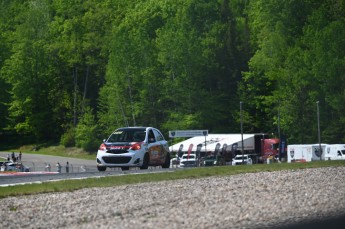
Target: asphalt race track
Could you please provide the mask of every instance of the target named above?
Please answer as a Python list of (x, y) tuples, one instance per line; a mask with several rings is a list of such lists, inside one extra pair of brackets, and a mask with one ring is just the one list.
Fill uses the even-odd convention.
[[(153, 173), (171, 171), (176, 170), (174, 169), (149, 168), (148, 170), (141, 170), (137, 168), (131, 168), (130, 170), (123, 172), (120, 168), (110, 169), (109, 168), (104, 172), (99, 172), (97, 169), (95, 160), (86, 160), (53, 156), (33, 154), (24, 154), (22, 157), (22, 161), (23, 165), (30, 167), (30, 172), (12, 172), (0, 173), (0, 186), (6, 186), (33, 183), (51, 182), (53, 181), (71, 179), (84, 179), (94, 177), (116, 176), (126, 174), (149, 173)], [(62, 166), (61, 174), (57, 172), (56, 163), (59, 162)], [(9, 152), (0, 152), (0, 157), (4, 158), (6, 159)], [(65, 165), (68, 160), (70, 166), (68, 174), (66, 171)], [(47, 170), (46, 165), (48, 164), (52, 165), (50, 171)]]

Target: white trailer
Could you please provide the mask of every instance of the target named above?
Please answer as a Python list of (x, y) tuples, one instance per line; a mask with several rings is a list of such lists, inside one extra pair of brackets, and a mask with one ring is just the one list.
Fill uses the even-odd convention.
[(345, 160), (345, 144), (331, 144), (326, 146), (325, 160)]
[(287, 149), (288, 161), (287, 161), (288, 163), (299, 162), (310, 162), (312, 159), (313, 153), (312, 149), (313, 145), (309, 144), (311, 145), (288, 145)]
[[(316, 161), (325, 160), (325, 156), (326, 148), (328, 145), (329, 144), (313, 144), (312, 147), (312, 161)], [(320, 151), (320, 145), (321, 147), (321, 154)]]
[(289, 163), (294, 162), (308, 162), (312, 161), (325, 160), (325, 155), (327, 144), (321, 144), (321, 154), (319, 148), (320, 148), (320, 144), (302, 144), (300, 145), (288, 145), (287, 151), (288, 157), (288, 161)]

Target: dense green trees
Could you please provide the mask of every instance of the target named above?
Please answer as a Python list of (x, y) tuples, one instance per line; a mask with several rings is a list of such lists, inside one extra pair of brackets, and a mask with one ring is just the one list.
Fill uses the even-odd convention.
[(117, 127), (131, 125), (146, 125), (155, 126), (166, 132), (173, 129), (207, 129), (211, 132), (239, 132), (239, 101), (243, 101), (245, 132), (277, 132), (278, 111), (282, 132), (294, 143), (309, 143), (317, 141), (316, 102), (319, 100), (322, 136), (322, 142), (337, 143), (344, 141), (345, 107), (345, 40), (345, 2), (341, 0), (311, 1), (303, 0), (279, 1), (273, 0), (237, 1), (221, 0), (148, 0), (142, 1), (104, 0), (100, 1), (24, 0), (0, 0), (0, 89), (0, 117), (1, 141), (14, 134), (36, 141), (47, 141), (60, 142), (66, 145), (77, 145), (90, 150), (102, 139)]
[(258, 122), (257, 126), (268, 130), (277, 116), (277, 108), (280, 108), (282, 129), (289, 137), (290, 142), (311, 143), (317, 141), (317, 108), (316, 101), (319, 101), (322, 136), (322, 141), (329, 143), (341, 142), (345, 140), (343, 128), (344, 124), (343, 113), (345, 107), (343, 102), (345, 77), (344, 76), (344, 42), (343, 36), (345, 22), (344, 17), (345, 1), (252, 1), (249, 19), (253, 37), (253, 42), (257, 48), (249, 63), (250, 69), (244, 76), (245, 83), (247, 91), (243, 92), (251, 102), (252, 115), (257, 119), (265, 116), (265, 120)]

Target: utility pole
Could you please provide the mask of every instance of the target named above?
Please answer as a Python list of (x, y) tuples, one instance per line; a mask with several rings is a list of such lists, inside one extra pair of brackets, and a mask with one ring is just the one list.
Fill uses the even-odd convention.
[(279, 161), (281, 161), (282, 152), (281, 151), (281, 138), (280, 123), (280, 105), (279, 103), (278, 110), (278, 129), (279, 145)]
[(240, 110), (241, 126), (241, 140), (242, 144), (241, 142), (242, 146), (242, 166), (244, 163), (244, 148), (243, 133), (243, 121), (242, 106), (243, 102), (241, 100), (240, 103)]
[(318, 136), (319, 148), (320, 162), (322, 159), (322, 155), (321, 140), (320, 129), (320, 125), (319, 110), (319, 101), (316, 102), (317, 106), (317, 115), (318, 131)]

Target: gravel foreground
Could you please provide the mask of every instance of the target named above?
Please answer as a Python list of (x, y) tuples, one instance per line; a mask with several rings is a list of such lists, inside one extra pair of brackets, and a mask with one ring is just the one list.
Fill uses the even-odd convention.
[[(243, 174), (240, 175), (148, 183), (107, 188), (89, 188), (72, 192), (43, 194), (0, 199), (0, 228), (162, 228), (166, 229), (177, 228), (288, 228), (297, 223), (296, 228), (345, 228), (345, 167), (331, 167), (325, 168)], [(335, 220), (331, 220), (338, 217), (342, 217)]]

